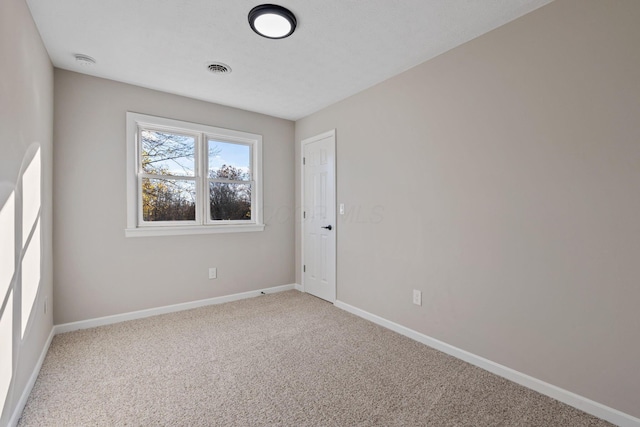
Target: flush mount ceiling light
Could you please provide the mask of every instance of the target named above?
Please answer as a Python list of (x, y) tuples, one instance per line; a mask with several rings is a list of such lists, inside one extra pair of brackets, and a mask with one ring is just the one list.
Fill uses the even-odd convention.
[(296, 30), (297, 21), (292, 12), (285, 8), (277, 5), (269, 4), (264, 4), (255, 7), (250, 11), (248, 17), (250, 25), (254, 32), (266, 38), (275, 39), (281, 39), (289, 36)]

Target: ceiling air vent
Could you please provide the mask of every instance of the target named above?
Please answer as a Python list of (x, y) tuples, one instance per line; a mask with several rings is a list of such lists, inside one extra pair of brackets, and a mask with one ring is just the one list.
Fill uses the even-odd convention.
[(231, 67), (225, 64), (221, 63), (212, 63), (206, 66), (211, 73), (218, 74), (227, 74), (231, 72)]
[(95, 64), (97, 62), (93, 58), (87, 55), (81, 54), (76, 54), (75, 57), (76, 62), (80, 65), (85, 66), (91, 66)]

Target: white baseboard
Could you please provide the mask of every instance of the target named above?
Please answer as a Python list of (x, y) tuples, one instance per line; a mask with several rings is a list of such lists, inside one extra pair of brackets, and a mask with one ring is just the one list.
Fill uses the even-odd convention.
[(304, 287), (301, 285), (296, 283), (294, 286), (295, 286), (295, 289), (301, 292), (304, 292)]
[(62, 324), (54, 326), (55, 334), (107, 325), (125, 321), (138, 319), (196, 308), (240, 300), (259, 296), (263, 293), (267, 294), (296, 289), (296, 285), (290, 284), (241, 293), (218, 297), (190, 302), (131, 312), (74, 322)]
[[(461, 349), (345, 303), (337, 299), (335, 306), (346, 311), (415, 340), (419, 342), (536, 391), (600, 418), (622, 427), (640, 427), (640, 419), (581, 396)], [(54, 335), (67, 332), (153, 316), (260, 296), (263, 292), (267, 294), (295, 289), (303, 292), (302, 286), (298, 284), (291, 284), (208, 299), (150, 309), (59, 325), (53, 327), (31, 376), (9, 421), (9, 426), (16, 427), (25, 405), (36, 381)]]
[(55, 333), (53, 327), (42, 350), (39, 358), (28, 381), (9, 421), (8, 426), (13, 427), (17, 426), (19, 420), (36, 381), (45, 358)]
[(476, 366), (543, 394), (588, 413), (622, 427), (640, 427), (640, 419), (543, 381), (453, 346), (363, 310), (338, 300), (335, 302), (335, 306), (379, 325)]
[(230, 295), (185, 303), (167, 306), (87, 320), (57, 325), (53, 327), (36, 365), (9, 421), (9, 427), (15, 427), (19, 420), (36, 381), (53, 338), (56, 334), (77, 330), (112, 324), (124, 321), (138, 319), (163, 314), (191, 309), (200, 307), (245, 299), (259, 296), (263, 294), (267, 294), (297, 289), (299, 285), (294, 284), (290, 284)]

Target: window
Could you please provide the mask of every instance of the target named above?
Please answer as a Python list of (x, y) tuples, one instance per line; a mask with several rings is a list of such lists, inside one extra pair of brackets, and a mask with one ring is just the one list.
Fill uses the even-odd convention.
[(130, 237), (139, 236), (261, 231), (265, 228), (262, 219), (261, 148), (262, 137), (258, 135), (134, 113), (127, 113), (127, 224), (126, 235)]

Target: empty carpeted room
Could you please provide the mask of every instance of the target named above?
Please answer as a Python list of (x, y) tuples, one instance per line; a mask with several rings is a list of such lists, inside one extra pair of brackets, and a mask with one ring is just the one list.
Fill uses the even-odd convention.
[(0, 426), (395, 426), (640, 426), (640, 0), (451, 0), (283, 1), (276, 4), (231, 0), (157, 1), (1, 0), (0, 15)]

